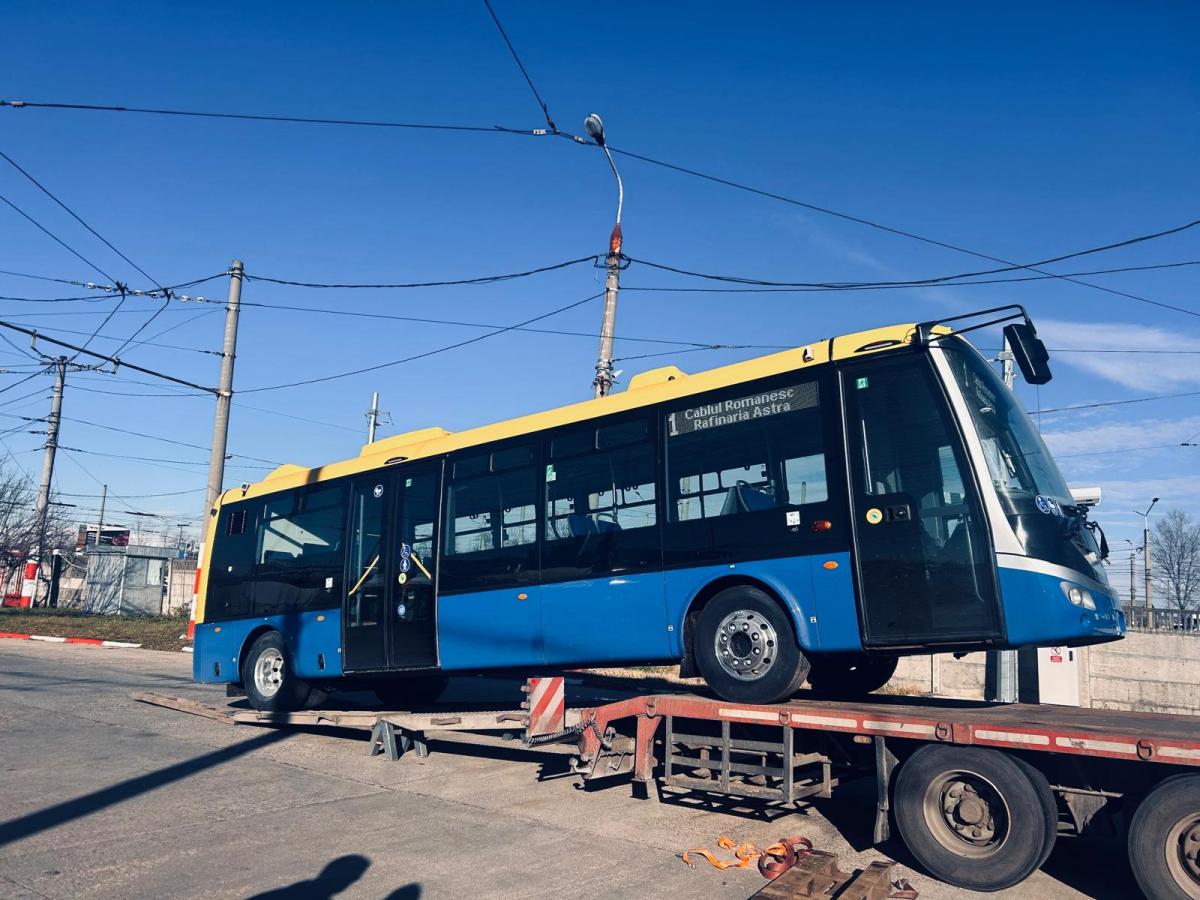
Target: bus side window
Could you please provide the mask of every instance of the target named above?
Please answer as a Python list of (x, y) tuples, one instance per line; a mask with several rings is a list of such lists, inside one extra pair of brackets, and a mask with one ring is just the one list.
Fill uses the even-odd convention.
[(222, 506), (211, 557), (205, 606), (205, 621), (217, 621), (251, 616), (254, 589), (253, 570), (257, 516), (254, 511), (257, 502), (244, 502)]
[(630, 421), (598, 425), (594, 423), (550, 433), (546, 442), (544, 543), (542, 565), (543, 580), (559, 581), (635, 571), (662, 564), (658, 532), (656, 460), (649, 419), (644, 416)]
[(255, 615), (271, 615), (337, 606), (340, 600), (346, 495), (344, 484), (334, 484), (303, 490), (290, 491), (267, 498), (257, 532)]
[(735, 394), (728, 391), (692, 398), (665, 413), (667, 526), (663, 537), (668, 565), (685, 563), (697, 553), (714, 558), (748, 558), (796, 552), (796, 533), (789, 533), (787, 510), (800, 511), (802, 519), (826, 517), (812, 512), (812, 506), (829, 501), (818, 386), (815, 381), (793, 381), (753, 391), (742, 385)]
[(440, 573), (439, 591), (445, 593), (479, 590), (533, 583), (537, 577), (537, 484), (534, 447), (529, 443), (452, 459), (446, 493), (443, 551)]

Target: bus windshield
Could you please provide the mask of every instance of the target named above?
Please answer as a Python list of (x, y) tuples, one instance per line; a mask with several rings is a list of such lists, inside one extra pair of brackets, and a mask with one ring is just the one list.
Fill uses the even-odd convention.
[(955, 378), (961, 389), (981, 442), (992, 482), (1001, 497), (1028, 498), (1039, 495), (1051, 497), (1066, 505), (1075, 503), (1061, 473), (1027, 414), (990, 365), (968, 344), (959, 337), (940, 342)]

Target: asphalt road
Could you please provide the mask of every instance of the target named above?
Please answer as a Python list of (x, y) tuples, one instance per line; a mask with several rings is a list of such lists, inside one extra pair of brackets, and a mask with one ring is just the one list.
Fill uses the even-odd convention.
[[(509, 897), (747, 898), (765, 883), (755, 870), (688, 869), (675, 855), (692, 846), (714, 847), (720, 833), (764, 845), (788, 834), (801, 834), (838, 855), (844, 871), (884, 857), (870, 846), (873, 784), (854, 785), (816, 807), (788, 812), (761, 806), (705, 808), (690, 802), (634, 799), (629, 783), (586, 792), (576, 789), (561, 757), (447, 741), (434, 742), (428, 759), (369, 757), (362, 732), (238, 727), (132, 701), (129, 692), (150, 690), (224, 704), (223, 690), (192, 684), (187, 654), (0, 641), (0, 898), (271, 897), (416, 898)], [(997, 898), (1137, 897), (1119, 847), (1062, 840), (1044, 871)], [(925, 900), (965, 896), (962, 892), (901, 867)], [(487, 689), (518, 698), (515, 684), (493, 682)], [(904, 848), (888, 847), (902, 861)]]

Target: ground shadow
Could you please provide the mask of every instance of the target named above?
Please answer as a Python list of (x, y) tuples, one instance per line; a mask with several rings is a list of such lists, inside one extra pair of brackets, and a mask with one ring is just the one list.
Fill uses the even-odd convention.
[[(356, 854), (348, 854), (330, 861), (315, 878), (303, 880), (286, 886), (253, 895), (247, 900), (329, 900), (359, 880), (371, 865), (369, 858)], [(419, 886), (416, 893), (408, 896), (419, 897)]]
[(148, 773), (0, 824), (0, 847), (101, 810), (243, 756), (256, 750), (291, 737), (288, 732), (271, 732), (228, 747), (219, 749), (153, 772)]
[[(1042, 868), (1048, 875), (1096, 900), (1122, 900), (1142, 895), (1129, 866), (1125, 841), (1113, 838), (1059, 838), (1052, 854)], [(1104, 865), (1097, 865), (1096, 860), (1105, 860)]]

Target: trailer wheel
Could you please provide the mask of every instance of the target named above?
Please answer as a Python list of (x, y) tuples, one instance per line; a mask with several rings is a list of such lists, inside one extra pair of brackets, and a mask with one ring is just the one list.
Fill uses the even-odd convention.
[(739, 585), (722, 590), (702, 610), (692, 639), (697, 666), (708, 685), (720, 698), (733, 702), (772, 703), (788, 699), (799, 689), (809, 671), (809, 662), (798, 646), (790, 617), (767, 593), (751, 586)]
[(419, 706), (436, 702), (448, 686), (449, 678), (443, 675), (430, 675), (432, 676), (403, 677), (381, 680), (374, 682), (372, 689), (381, 703), (389, 710), (404, 710), (415, 705)]
[(1200, 776), (1185, 774), (1166, 778), (1141, 801), (1132, 819), (1129, 830), (1128, 851), (1131, 867), (1138, 883), (1145, 895), (1156, 900), (1200, 898)]
[(1008, 757), (1020, 767), (1032, 784), (1037, 795), (1042, 809), (1045, 838), (1045, 845), (1038, 860), (1035, 870), (1042, 867), (1053, 851), (1058, 835), (1058, 805), (1054, 794), (1045, 775), (1032, 764), (1017, 756), (1012, 756)]
[(933, 876), (958, 887), (981, 891), (997, 891), (1020, 883), (1041, 864), (1046, 843), (1045, 809), (1032, 781), (1018, 764), (998, 751), (977, 748), (928, 745), (916, 751), (901, 767), (895, 781), (894, 804), (897, 827), (908, 849)]
[(290, 657), (280, 632), (270, 631), (258, 636), (243, 661), (242, 678), (251, 707), (261, 711), (282, 712), (303, 709), (312, 691), (308, 684), (293, 673)]
[(893, 656), (868, 656), (864, 654), (839, 654), (813, 658), (808, 677), (809, 688), (816, 694), (831, 698), (858, 699), (886, 685), (894, 674), (898, 664), (898, 658)]

